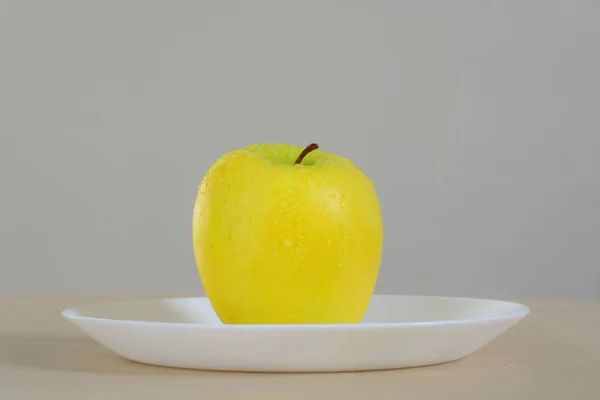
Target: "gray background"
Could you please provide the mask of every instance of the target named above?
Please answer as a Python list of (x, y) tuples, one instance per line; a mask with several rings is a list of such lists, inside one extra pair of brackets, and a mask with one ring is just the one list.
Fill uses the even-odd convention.
[(228, 150), (259, 142), (319, 143), (323, 149), (349, 157), (372, 178), (380, 196), (385, 225), (385, 249), (377, 292), (519, 298), (545, 297), (600, 298), (600, 181), (598, 177), (600, 141), (600, 2), (596, 1), (209, 1), (14, 1), (0, 1), (0, 291), (157, 292), (204, 293), (194, 265), (191, 242), (191, 217), (197, 186), (213, 161)]

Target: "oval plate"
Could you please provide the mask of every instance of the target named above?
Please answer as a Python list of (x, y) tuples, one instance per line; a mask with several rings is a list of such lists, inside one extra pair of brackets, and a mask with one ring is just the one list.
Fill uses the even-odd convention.
[(220, 322), (206, 297), (138, 300), (93, 304), (65, 310), (61, 314), (98, 342), (123, 357), (138, 362), (163, 366), (198, 369), (241, 371), (286, 372), (321, 372), (379, 370), (430, 365), (456, 360), (469, 355), (499, 336), (529, 313), (529, 308), (522, 304), (496, 300), (450, 297), (387, 295), (374, 295), (364, 320), (359, 324), (271, 325), (227, 325)]

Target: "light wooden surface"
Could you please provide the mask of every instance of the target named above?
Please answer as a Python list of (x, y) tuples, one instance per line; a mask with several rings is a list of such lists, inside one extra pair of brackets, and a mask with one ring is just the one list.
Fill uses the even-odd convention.
[(57, 399), (129, 399), (250, 399), (254, 400), (321, 399), (333, 400), (376, 399), (528, 399), (552, 400), (600, 399), (600, 302), (522, 301), (532, 308), (531, 314), (496, 340), (470, 357), (454, 362), (430, 367), (374, 372), (315, 374), (286, 374), (234, 373), (173, 369), (139, 364), (122, 359), (85, 336), (59, 315), (62, 309), (78, 304), (116, 298), (95, 296), (26, 296), (0, 295), (0, 400)]

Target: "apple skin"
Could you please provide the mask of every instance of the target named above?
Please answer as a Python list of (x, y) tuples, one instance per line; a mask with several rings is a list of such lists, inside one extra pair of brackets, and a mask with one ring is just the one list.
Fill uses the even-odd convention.
[(212, 165), (200, 184), (193, 212), (193, 247), (197, 268), (207, 296), (220, 320), (227, 324), (294, 324), (357, 323), (361, 321), (369, 305), (379, 273), (383, 243), (383, 225), (379, 202), (371, 180), (348, 159), (319, 150), (312, 151), (298, 164), (293, 164), (303, 149), (294, 144), (254, 144), (225, 154)]

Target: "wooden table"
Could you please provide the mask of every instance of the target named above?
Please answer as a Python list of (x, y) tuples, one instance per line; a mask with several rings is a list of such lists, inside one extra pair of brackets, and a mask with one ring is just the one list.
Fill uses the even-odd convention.
[(540, 301), (522, 301), (532, 308), (531, 314), (496, 340), (469, 357), (455, 362), (429, 367), (373, 372), (315, 374), (277, 374), (220, 372), (174, 369), (139, 364), (120, 358), (84, 335), (61, 317), (60, 310), (74, 305), (115, 298), (115, 296), (23, 296), (0, 294), (0, 400), (57, 399), (129, 399), (211, 399), (250, 399), (254, 400), (321, 399), (333, 400), (376, 399), (504, 399), (551, 400), (600, 399), (600, 302)]

